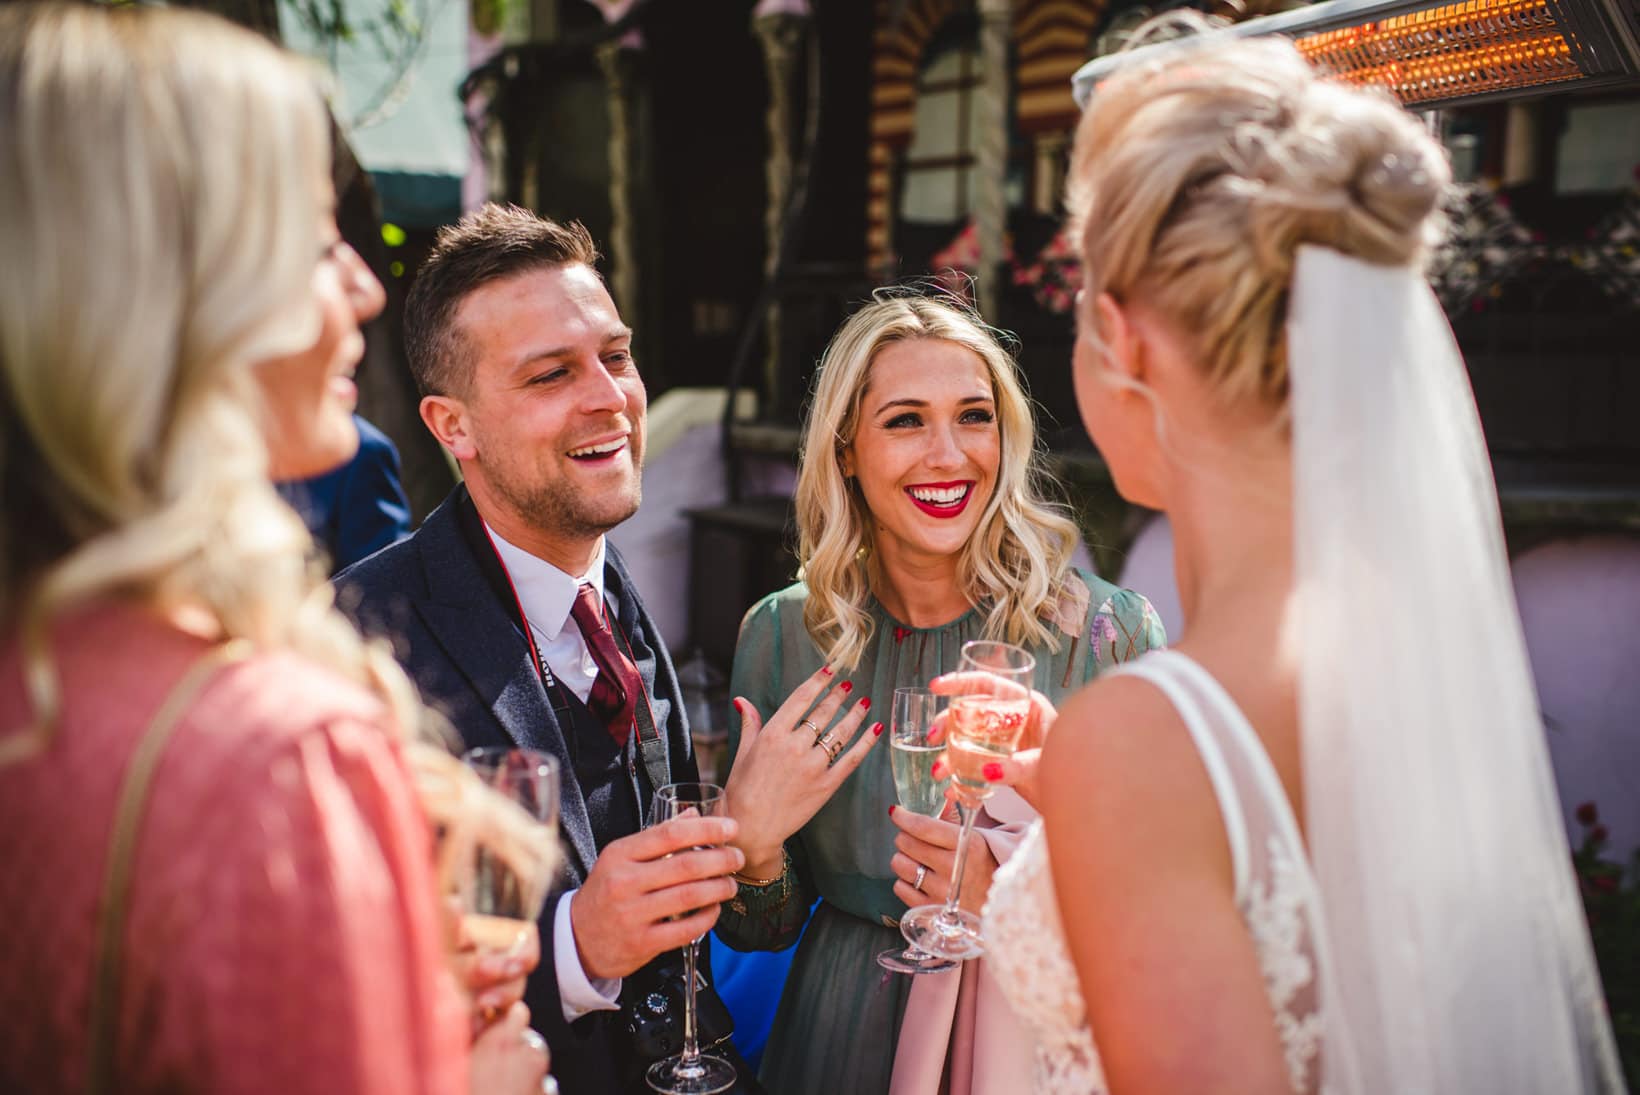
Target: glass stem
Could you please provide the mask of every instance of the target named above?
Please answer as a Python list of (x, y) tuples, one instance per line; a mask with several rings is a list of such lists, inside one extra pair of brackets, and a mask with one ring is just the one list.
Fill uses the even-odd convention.
[(961, 825), (955, 851), (955, 861), (949, 893), (939, 918), (949, 926), (961, 923), (957, 913), (966, 864), (966, 850), (977, 814), (977, 810), (958, 801), (957, 808)]
[(696, 1027), (696, 988), (697, 942), (691, 942), (685, 948), (685, 1008), (683, 1020), (684, 1040), (681, 1062), (686, 1065), (697, 1063), (700, 1055)]

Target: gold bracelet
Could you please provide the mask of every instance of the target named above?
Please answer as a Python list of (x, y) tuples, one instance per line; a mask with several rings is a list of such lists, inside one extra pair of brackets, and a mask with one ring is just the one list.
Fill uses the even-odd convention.
[(757, 879), (735, 872), (732, 876), (739, 884), (755, 888), (769, 888), (784, 878), (790, 867), (789, 853), (782, 848), (782, 868), (776, 876), (766, 879)]

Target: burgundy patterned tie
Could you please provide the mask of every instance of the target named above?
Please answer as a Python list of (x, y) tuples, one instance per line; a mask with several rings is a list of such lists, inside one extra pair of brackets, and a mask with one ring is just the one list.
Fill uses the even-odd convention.
[(620, 647), (610, 629), (602, 600), (591, 584), (582, 583), (570, 613), (585, 641), (598, 669), (588, 700), (589, 710), (602, 721), (617, 744), (624, 746), (633, 728), (636, 702), (643, 687), (642, 679), (636, 666)]

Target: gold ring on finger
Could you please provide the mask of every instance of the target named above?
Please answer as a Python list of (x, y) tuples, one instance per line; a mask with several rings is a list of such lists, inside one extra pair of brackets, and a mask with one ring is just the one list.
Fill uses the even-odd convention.
[(816, 735), (817, 742), (821, 733), (819, 727), (814, 724), (811, 720), (805, 719), (797, 723), (797, 728), (808, 727), (810, 731)]
[(913, 889), (921, 892), (928, 872), (928, 866), (919, 863), (913, 886)]
[(818, 743), (826, 752), (829, 758), (830, 762), (835, 763), (843, 749), (843, 745), (842, 741), (833, 739), (828, 736)]

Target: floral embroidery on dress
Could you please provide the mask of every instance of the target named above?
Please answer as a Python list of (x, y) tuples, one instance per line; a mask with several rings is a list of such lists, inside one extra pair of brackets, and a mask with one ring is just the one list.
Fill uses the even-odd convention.
[(1107, 601), (1094, 616), (1090, 636), (1094, 651), (1096, 664), (1103, 666), (1119, 661), (1120, 640), (1114, 615), (1110, 610), (1111, 602)]
[(1071, 579), (1063, 583), (1056, 601), (1049, 614), (1049, 622), (1074, 640), (1082, 636), (1091, 597), (1087, 585), (1081, 580)]
[[(1315, 968), (1305, 913), (1305, 868), (1292, 859), (1276, 833), (1268, 835), (1265, 876), (1252, 880), (1242, 905), (1242, 915), (1257, 949), (1262, 973), (1282, 1044), (1292, 1090), (1303, 1093), (1313, 1088), (1309, 1071), (1320, 1049), (1322, 1033), (1321, 1017), (1314, 1005)], [(1306, 989), (1305, 999), (1298, 999)]]
[(1131, 597), (1138, 602), (1138, 620), (1130, 622), (1124, 621), (1117, 608), (1118, 593), (1106, 600), (1093, 615), (1089, 632), (1089, 640), (1093, 646), (1096, 665), (1103, 668), (1133, 659), (1149, 650), (1162, 646), (1163, 626), (1151, 603), (1143, 597)]
[(1063, 941), (1063, 931), (1048, 865), (1044, 832), (1040, 823), (1033, 824), (1013, 856), (997, 871), (983, 916), (992, 973), (1003, 996), (1034, 1037), (1032, 1092), (1051, 1092), (1066, 1095), (1103, 1095), (1105, 1084), (1100, 1061), (1087, 1022), (1077, 975)]

